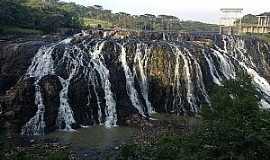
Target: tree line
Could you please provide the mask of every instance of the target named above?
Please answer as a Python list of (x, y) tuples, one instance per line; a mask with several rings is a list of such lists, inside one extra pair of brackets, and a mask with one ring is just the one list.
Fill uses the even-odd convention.
[(14, 26), (24, 28), (35, 29), (43, 31), (44, 33), (48, 33), (57, 32), (57, 29), (62, 28), (80, 28), (81, 26), (79, 19), (80, 14), (83, 10), (81, 6), (78, 6), (74, 4), (69, 3), (65, 3), (59, 2), (55, 0), (0, 0), (0, 26)]
[(84, 29), (88, 29), (100, 26), (103, 28), (112, 28), (116, 27), (120, 28), (136, 30), (175, 31), (218, 31), (218, 26), (198, 22), (188, 21), (182, 21), (177, 17), (169, 15), (158, 15), (158, 16), (150, 14), (136, 15), (132, 15), (124, 12), (114, 13), (110, 10), (105, 9), (101, 6), (97, 5), (87, 7), (73, 3), (68, 3), (57, 0), (0, 0), (0, 32), (1, 30), (1, 26), (8, 27), (13, 26), (38, 30), (40, 30), (45, 33), (54, 33), (60, 31), (58, 30), (63, 28)]

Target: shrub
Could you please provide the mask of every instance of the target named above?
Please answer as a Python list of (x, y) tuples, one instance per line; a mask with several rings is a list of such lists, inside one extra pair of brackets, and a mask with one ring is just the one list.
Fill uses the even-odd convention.
[(209, 106), (204, 106), (200, 114), (202, 123), (200, 124), (199, 128), (190, 135), (186, 136), (166, 137), (161, 139), (158, 143), (151, 146), (139, 145), (133, 145), (125, 146), (121, 151), (121, 158), (133, 160), (137, 159), (166, 160), (214, 160), (218, 159), (223, 160), (255, 160), (270, 159), (270, 112), (259, 108), (259, 100), (257, 91), (253, 86), (251, 80), (248, 76), (244, 76), (240, 79), (227, 81), (224, 82), (224, 86), (215, 87), (210, 95), (212, 104)]
[(50, 153), (47, 158), (49, 160), (65, 160), (69, 159), (68, 156), (68, 154), (64, 152), (56, 152), (54, 153)]

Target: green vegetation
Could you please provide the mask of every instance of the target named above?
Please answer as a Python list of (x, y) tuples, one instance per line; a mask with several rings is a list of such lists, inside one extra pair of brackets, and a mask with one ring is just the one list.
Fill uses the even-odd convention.
[(69, 159), (68, 156), (68, 154), (63, 152), (56, 152), (54, 153), (50, 153), (47, 158), (49, 160), (65, 160)]
[(161, 15), (157, 16), (149, 14), (139, 15), (132, 15), (123, 12), (113, 13), (109, 10), (103, 9), (102, 6), (91, 6), (87, 7), (75, 4), (76, 3), (68, 3), (56, 0), (1, 0), (0, 3), (0, 32), (2, 35), (9, 34), (36, 34), (57, 33), (64, 29), (70, 28), (75, 29), (86, 29), (97, 28), (99, 25), (103, 28), (111, 28), (116, 27), (135, 30), (157, 30), (164, 31), (162, 30), (173, 31), (218, 31), (217, 25), (211, 25), (203, 23), (190, 21), (182, 21), (175, 16), (165, 15)]
[(3, 35), (12, 34), (23, 34), (25, 35), (36, 34), (40, 35), (44, 33), (40, 30), (34, 29), (23, 28), (11, 26), (0, 26), (0, 33), (5, 34)]
[(254, 35), (258, 38), (263, 40), (269, 43), (270, 43), (270, 33), (266, 33), (268, 34), (252, 34)]
[(214, 24), (208, 24), (200, 22), (192, 21), (186, 21), (182, 23), (183, 30), (186, 31), (190, 32), (194, 31), (198, 31), (198, 32), (202, 31), (217, 32), (219, 31), (219, 26)]
[[(248, 14), (244, 16), (243, 16), (241, 20), (242, 23), (251, 24), (258, 24), (258, 17), (257, 19), (256, 15)], [(265, 13), (261, 13), (264, 14), (269, 15), (270, 13), (270, 12), (263, 12)], [(236, 22), (239, 23), (239, 20)]]
[[(24, 151), (17, 148), (14, 144), (10, 143), (4, 143), (6, 144), (2, 145), (3, 148), (0, 147), (0, 156), (1, 154), (0, 160), (44, 160), (68, 160), (69, 158), (70, 153), (67, 151), (63, 151), (59, 149), (51, 148), (49, 148), (53, 146), (48, 146), (48, 144), (43, 144), (43, 149), (36, 146), (32, 146), (29, 148), (25, 147), (22, 149), (27, 149)], [(45, 147), (44, 146), (47, 146), (47, 148)]]
[(245, 15), (242, 19), (242, 23), (255, 24), (259, 23), (258, 22), (257, 17), (255, 15), (249, 14), (247, 15)]
[[(246, 14), (248, 15), (243, 16), (241, 20), (241, 23), (244, 24), (257, 24), (258, 22), (257, 17), (256, 16), (251, 14)], [(238, 20), (234, 23), (239, 24), (240, 20)]]
[(250, 38), (254, 38), (255, 37), (259, 39), (269, 43), (270, 45), (270, 33), (242, 33), (241, 36), (243, 37)]
[(102, 26), (104, 28), (112, 28), (113, 26), (110, 22), (101, 20), (94, 19), (88, 18), (83, 18), (83, 24), (82, 24), (84, 28), (97, 28), (98, 26), (98, 24)]
[(1, 34), (10, 34), (10, 32), (21, 33), (29, 33), (29, 31), (35, 33), (41, 33), (33, 30), (39, 30), (45, 33), (52, 33), (56, 32), (61, 28), (80, 28), (80, 24), (78, 15), (74, 13), (72, 9), (67, 9), (66, 3), (59, 3), (56, 1), (50, 1), (50, 3), (44, 3), (40, 0), (0, 0), (0, 18)]
[(189, 135), (176, 136), (170, 137), (164, 137), (157, 143), (150, 145), (127, 145), (121, 149), (120, 159), (138, 160), (136, 159), (147, 160), (149, 159), (154, 160), (203, 160), (253, 160), (270, 159), (270, 113), (259, 108), (258, 101), (259, 101), (256, 90), (253, 86), (249, 77), (244, 76), (242, 79), (228, 81), (224, 82), (224, 86), (214, 88), (211, 95), (212, 105), (204, 107), (201, 113), (201, 121), (200, 126)]
[[(47, 160), (68, 160), (69, 158), (67, 153), (61, 152), (56, 152), (54, 153), (49, 153), (46, 158), (44, 157), (42, 157), (42, 159)], [(15, 160), (33, 160), (37, 158), (35, 158), (29, 154), (28, 154), (21, 152), (19, 153), (14, 157), (12, 158)]]
[(6, 129), (0, 127), (0, 160), (68, 160), (70, 155), (69, 150), (65, 147), (67, 146), (56, 146), (55, 144), (42, 142), (34, 144), (29, 146), (27, 145), (23, 147), (18, 145), (14, 143), (16, 141), (12, 138), (8, 138), (7, 134), (7, 130), (4, 130)]

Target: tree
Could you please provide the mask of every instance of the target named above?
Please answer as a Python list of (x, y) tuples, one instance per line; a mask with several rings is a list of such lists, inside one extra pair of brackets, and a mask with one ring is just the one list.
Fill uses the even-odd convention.
[(202, 155), (208, 155), (208, 159), (249, 159), (253, 160), (270, 159), (270, 136), (269, 138), (270, 130), (270, 114), (259, 108), (259, 101), (258, 94), (251, 81), (250, 77), (245, 76), (237, 80), (232, 80), (224, 82), (224, 86), (215, 88), (211, 96), (212, 105), (209, 107), (204, 107), (202, 114), (202, 128), (196, 136), (195, 139), (199, 141), (200, 145), (198, 147)]
[(26, 7), (25, 7), (16, 1), (2, 0), (0, 2), (0, 24), (3, 25), (15, 25), (23, 27), (29, 25), (27, 24), (31, 24), (32, 26), (31, 10)]
[(211, 106), (204, 106), (200, 114), (201, 120), (199, 128), (190, 135), (183, 136), (163, 137), (158, 143), (151, 145), (128, 145), (123, 148), (121, 154), (120, 159), (128, 159), (133, 160), (137, 159), (168, 160), (173, 160), (177, 159), (182, 160), (257, 160), (270, 159), (270, 112), (260, 109), (258, 104), (259, 100), (258, 94), (251, 81), (250, 77), (244, 76), (239, 79), (226, 81), (225, 81), (223, 86), (218, 86), (213, 89), (211, 96)]

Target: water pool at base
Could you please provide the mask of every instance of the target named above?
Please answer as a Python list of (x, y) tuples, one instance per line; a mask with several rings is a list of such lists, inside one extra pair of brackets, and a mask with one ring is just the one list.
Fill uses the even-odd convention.
[(56, 131), (47, 135), (46, 138), (49, 138), (58, 139), (60, 143), (67, 144), (69, 144), (74, 147), (87, 148), (104, 148), (123, 144), (124, 143), (130, 142), (135, 134), (136, 130), (135, 128), (127, 127), (122, 127), (106, 128), (103, 126), (93, 126), (95, 127), (83, 128), (79, 129), (73, 132)]

